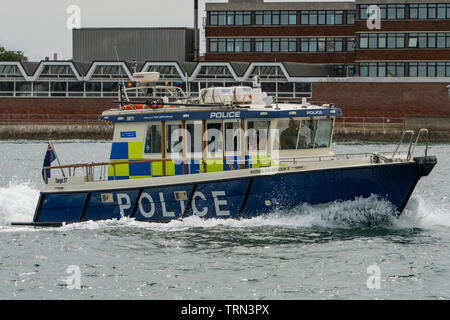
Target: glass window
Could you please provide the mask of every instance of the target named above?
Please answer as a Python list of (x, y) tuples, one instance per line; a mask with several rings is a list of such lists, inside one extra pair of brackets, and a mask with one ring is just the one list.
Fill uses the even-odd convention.
[(316, 134), (315, 135), (314, 148), (329, 148), (330, 146), (332, 130), (333, 122), (331, 119), (320, 119), (318, 122)]
[(437, 15), (436, 8), (437, 10), (437, 8), (436, 4), (428, 4), (428, 19), (436, 19)]
[(318, 11), (318, 23), (319, 25), (323, 25), (326, 24), (326, 12), (324, 11)]
[(370, 49), (374, 49), (377, 48), (377, 34), (369, 34), (369, 47)]
[(439, 77), (445, 77), (445, 63), (441, 62), (438, 62), (436, 65), (436, 76)]
[(309, 42), (309, 52), (317, 52), (318, 48), (317, 50), (317, 39), (310, 39)]
[(280, 12), (278, 11), (273, 11), (272, 14), (272, 24), (275, 25), (279, 25), (280, 23)]
[(211, 122), (207, 123), (206, 139), (207, 145), (207, 152), (213, 156), (215, 156), (219, 153), (220, 154), (222, 154), (223, 150), (222, 143), (222, 123), (220, 122)]
[[(83, 92), (84, 90), (84, 86), (83, 82), (68, 82), (68, 91), (73, 92)], [(118, 88), (118, 83), (116, 82), (104, 82), (103, 85), (103, 91), (117, 92)], [(36, 90), (36, 86), (34, 82), (34, 91), (42, 91), (40, 90)]]
[(264, 46), (263, 51), (266, 52), (270, 52), (272, 51), (271, 44), (271, 39), (264, 39)]
[(225, 152), (239, 152), (240, 154), (241, 149), (240, 136), (241, 130), (240, 125), (240, 121), (238, 120), (234, 120), (231, 122), (228, 121), (224, 123), (225, 133), (224, 138), (225, 136)]
[[(49, 82), (34, 82), (33, 85), (33, 90), (36, 92), (48, 92), (49, 90)], [(83, 89), (80, 91), (84, 91)], [(0, 83), (1, 85), (1, 81)]]
[(263, 19), (264, 13), (261, 11), (256, 11), (255, 14), (255, 24), (258, 25), (262, 25), (263, 23)]
[(409, 40), (408, 47), (412, 48), (416, 48), (418, 45), (418, 38), (417, 34), (410, 34), (409, 36)]
[(446, 37), (445, 33), (438, 33), (437, 36), (437, 48), (445, 48), (446, 46), (445, 37)]
[(235, 23), (235, 17), (234, 12), (227, 12), (227, 25), (234, 25)]
[(420, 33), (418, 36), (418, 47), (421, 48), (427, 48), (427, 34), (425, 33)]
[(351, 25), (355, 24), (355, 12), (353, 11), (347, 11), (347, 19), (346, 23), (349, 25)]
[(427, 19), (427, 5), (425, 4), (419, 4), (419, 19)]
[(210, 39), (209, 42), (209, 51), (212, 52), (217, 52), (218, 50), (218, 44), (217, 39)]
[(347, 38), (347, 51), (349, 52), (353, 52), (355, 49), (355, 38)]
[(263, 52), (263, 39), (256, 39), (255, 42), (255, 52)]
[(427, 64), (425, 63), (418, 63), (418, 76), (421, 77), (426, 77), (427, 75)]
[(246, 140), (247, 142), (247, 149), (249, 153), (254, 154), (258, 151), (259, 154), (261, 150), (263, 155), (268, 153), (268, 141), (270, 125), (270, 121), (248, 121), (247, 124)]
[(428, 46), (426, 47), (431, 48), (436, 48), (436, 35), (435, 33), (432, 33), (428, 34)]
[(166, 134), (165, 132), (166, 140), (166, 152), (170, 154), (171, 153), (178, 153), (182, 156), (183, 146), (183, 137), (182, 128), (181, 124), (176, 123), (178, 124), (166, 124)]
[(308, 25), (309, 23), (309, 12), (307, 11), (302, 11), (301, 14), (301, 24), (304, 25)]
[(309, 24), (312, 25), (316, 25), (317, 23), (317, 11), (310, 11), (309, 18)]
[(227, 52), (234, 52), (234, 39), (227, 39)]
[(360, 48), (364, 49), (369, 47), (367, 46), (369, 45), (368, 43), (369, 39), (368, 38), (368, 34), (361, 34), (360, 37)]
[(397, 5), (397, 11), (396, 9), (397, 13), (396, 11), (397, 17), (395, 18), (400, 19), (405, 19), (405, 12), (406, 8), (405, 5)]
[(216, 12), (210, 12), (210, 25), (218, 25), (218, 13)]
[(428, 66), (427, 70), (428, 68), (427, 76), (430, 77), (435, 77), (436, 75), (436, 63), (430, 62), (429, 61), (427, 68)]
[(377, 63), (369, 63), (369, 77), (376, 77), (377, 75)]
[(243, 12), (236, 12), (235, 17), (235, 25), (243, 25), (244, 23), (244, 17)]
[(280, 50), (280, 39), (272, 39), (272, 52), (279, 52)]
[(281, 24), (284, 25), (288, 25), (289, 23), (289, 12), (287, 11), (281, 11)]
[(334, 25), (335, 23), (335, 12), (333, 11), (327, 11), (326, 16), (326, 24), (330, 25)]
[(446, 17), (446, 5), (444, 4), (438, 4), (437, 7), (437, 18), (440, 19), (445, 19)]
[(335, 13), (334, 20), (335, 18), (334, 23), (334, 24), (338, 25), (342, 25), (343, 23), (343, 18), (344, 12), (342, 11), (336, 11)]
[(418, 17), (418, 5), (416, 4), (410, 4), (410, 19), (417, 19)]
[(289, 52), (297, 52), (297, 40), (295, 39), (289, 39)]
[(264, 25), (271, 25), (272, 23), (272, 16), (270, 11), (265, 11), (264, 14)]
[(402, 34), (397, 34), (396, 37), (396, 48), (404, 48), (405, 46), (405, 42), (404, 35)]
[(386, 75), (386, 64), (384, 63), (379, 63), (378, 66), (378, 76), (381, 77), (385, 77)]
[(325, 38), (318, 38), (317, 44), (318, 42), (317, 48), (319, 49), (316, 51), (321, 52), (325, 52), (326, 50), (326, 42)]
[(396, 18), (396, 6), (394, 5), (388, 5), (387, 12), (387, 18), (391, 20), (397, 19)]
[(218, 19), (218, 25), (224, 26), (225, 24), (226, 26), (226, 18), (227, 20), (226, 16), (226, 12), (219, 12)]
[(339, 39), (335, 39), (334, 43), (335, 47), (334, 45), (334, 50), (337, 52), (342, 52), (343, 50), (343, 39), (341, 38), (337, 38)]
[(279, 150), (295, 150), (297, 143), (297, 138), (301, 121), (297, 120), (290, 119), (290, 120), (278, 120), (279, 140)]
[(396, 48), (396, 38), (395, 34), (388, 34), (387, 37), (387, 44), (388, 48)]
[(252, 13), (250, 12), (244, 12), (244, 25), (251, 25), (252, 23), (251, 19), (252, 17)]
[(218, 52), (226, 52), (226, 40), (224, 39), (219, 39), (218, 42)]
[(368, 5), (361, 5), (359, 6), (360, 10), (359, 9), (360, 13), (360, 20), (367, 20), (368, 18), (368, 14), (367, 9), (368, 11)]
[(292, 25), (296, 25), (297, 23), (297, 12), (295, 11), (289, 11), (289, 24)]
[(378, 48), (386, 48), (386, 34), (379, 34), (378, 37)]
[(405, 63), (396, 63), (396, 76), (399, 77), (404, 77), (405, 75)]
[(417, 77), (418, 75), (418, 67), (417, 63), (410, 63), (409, 66), (409, 76), (413, 77)]
[(157, 124), (150, 124), (148, 127), (145, 146), (144, 151), (147, 154), (158, 154), (162, 153), (161, 140), (162, 135), (161, 132), (161, 124), (159, 123)]
[(186, 125), (186, 150), (191, 153), (201, 153), (202, 151), (202, 121), (196, 121), (192, 122), (187, 122)]
[[(66, 82), (51, 82), (51, 91), (56, 92), (65, 92), (66, 90), (66, 86), (67, 86)], [(16, 84), (16, 91), (17, 89), (17, 82)], [(99, 91), (101, 91), (100, 89)]]
[[(317, 125), (318, 121), (316, 120), (305, 120), (301, 121), (297, 121), (301, 123), (295, 136), (294, 136), (296, 148), (297, 150), (302, 149), (310, 149), (317, 148), (319, 145), (315, 143), (317, 129)], [(321, 143), (323, 143), (323, 135), (327, 133), (322, 131), (321, 136)], [(331, 136), (331, 131), (330, 135), (327, 140), (330, 140)], [(321, 130), (326, 129), (325, 126)]]
[(361, 77), (367, 77), (368, 75), (368, 64), (366, 63), (362, 63), (360, 64), (360, 68), (359, 72)]

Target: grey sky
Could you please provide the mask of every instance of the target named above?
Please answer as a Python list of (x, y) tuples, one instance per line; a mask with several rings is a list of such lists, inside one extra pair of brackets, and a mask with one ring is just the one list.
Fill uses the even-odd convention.
[[(193, 0), (131, 0), (127, 1), (119, 0), (45, 0), (35, 1), (29, 0), (25, 1), (2, 1), (0, 15), (0, 45), (6, 46), (8, 50), (19, 50), (24, 51), (31, 61), (42, 61), (46, 56), (53, 57), (53, 53), (58, 53), (59, 59), (72, 59), (72, 34), (65, 24), (70, 15), (65, 12), (70, 5), (77, 5), (81, 10), (81, 27), (193, 27)], [(204, 8), (204, 2), (227, 2), (223, 0), (200, 0), (200, 8)], [(295, 2), (299, 0), (273, 0), (265, 2)], [(205, 16), (202, 11), (200, 17)]]

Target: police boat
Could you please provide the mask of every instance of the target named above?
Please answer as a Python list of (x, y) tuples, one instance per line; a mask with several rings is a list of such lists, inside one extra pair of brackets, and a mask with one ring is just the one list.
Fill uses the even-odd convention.
[[(134, 73), (136, 86), (126, 88), (123, 84), (119, 89), (117, 107), (103, 112), (99, 119), (114, 125), (114, 133), (109, 160), (105, 162), (51, 166), (49, 160), (43, 170), (46, 188), (41, 192), (32, 223), (14, 225), (59, 226), (76, 222), (131, 218), (137, 221), (166, 222), (195, 215), (205, 219), (235, 219), (250, 218), (307, 203), (312, 205), (366, 198), (376, 195), (391, 202), (398, 216), (402, 213), (419, 180), (430, 173), (437, 162), (436, 156), (428, 156), (428, 130), (424, 129), (417, 133), (405, 131), (396, 150), (390, 153), (354, 154), (337, 155), (330, 150), (336, 117), (342, 117), (342, 110), (332, 105), (317, 105), (302, 99), (301, 103), (281, 103), (262, 91), (259, 78), (255, 76), (253, 87), (221, 87), (202, 89), (196, 98), (188, 97), (180, 87), (158, 85), (159, 73)], [(420, 157), (413, 156), (420, 137), (426, 137), (425, 155)], [(408, 152), (400, 152), (399, 147), (409, 140)]]

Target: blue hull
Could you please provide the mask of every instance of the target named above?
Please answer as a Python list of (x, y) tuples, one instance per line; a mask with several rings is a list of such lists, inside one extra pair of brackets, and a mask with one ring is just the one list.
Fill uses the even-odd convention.
[(271, 176), (263, 175), (225, 181), (216, 181), (193, 184), (183, 184), (166, 187), (139, 188), (122, 190), (69, 193), (42, 193), (35, 214), (34, 225), (53, 225), (94, 220), (92, 221), (115, 219), (126, 217), (134, 218), (138, 221), (163, 222), (195, 215), (205, 218), (249, 218), (280, 209), (287, 209), (306, 203), (313, 205), (333, 202), (339, 200), (353, 200), (358, 197), (369, 197), (374, 194), (391, 202), (398, 212), (402, 212), (423, 172), (417, 162), (378, 165), (374, 166), (355, 167), (304, 172), (286, 173)]

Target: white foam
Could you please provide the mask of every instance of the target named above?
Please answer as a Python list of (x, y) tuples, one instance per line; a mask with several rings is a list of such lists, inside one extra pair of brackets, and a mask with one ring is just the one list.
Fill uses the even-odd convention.
[(445, 204), (445, 202), (437, 205), (432, 201), (426, 200), (419, 196), (411, 198), (403, 214), (395, 223), (396, 226), (400, 228), (420, 228), (429, 229), (439, 227), (450, 227), (450, 203)]
[(18, 184), (12, 180), (7, 188), (0, 187), (0, 226), (7, 226), (14, 222), (32, 222), (33, 217), (40, 192), (32, 187), (30, 183), (22, 183)]

